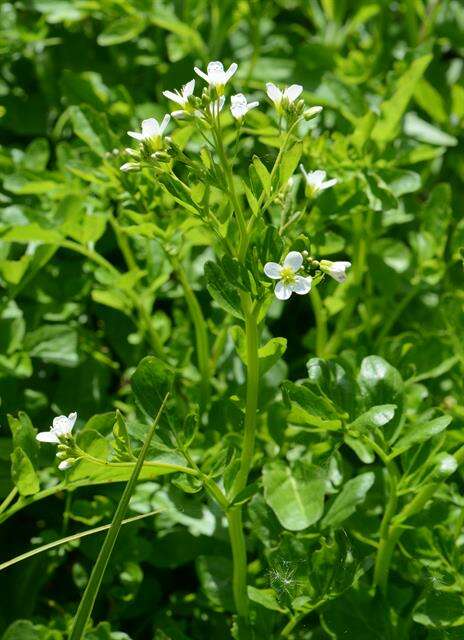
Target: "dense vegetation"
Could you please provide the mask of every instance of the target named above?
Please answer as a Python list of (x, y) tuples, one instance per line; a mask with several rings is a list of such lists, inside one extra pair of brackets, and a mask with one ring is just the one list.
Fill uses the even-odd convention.
[[(464, 638), (463, 435), (464, 312), (463, 270), (464, 6), (457, 0), (174, 0), (17, 0), (0, 5), (0, 199), (0, 586), (0, 637), (4, 640), (176, 640), (289, 638), (311, 640), (456, 640)], [(196, 79), (174, 103), (165, 94)], [(153, 121), (177, 109), (163, 133)], [(91, 530), (114, 522), (108, 534)]]

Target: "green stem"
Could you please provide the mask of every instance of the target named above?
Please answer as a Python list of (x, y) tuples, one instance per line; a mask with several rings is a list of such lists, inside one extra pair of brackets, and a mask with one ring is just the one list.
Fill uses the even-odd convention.
[[(253, 459), (254, 451), (259, 382), (259, 358), (258, 354), (259, 342), (258, 328), (255, 314), (249, 309), (249, 301), (246, 301), (245, 323), (247, 356), (247, 385), (244, 433), (240, 466), (231, 490), (232, 497), (236, 495), (246, 487)], [(242, 506), (232, 507), (228, 514), (229, 531), (233, 560), (233, 589), (235, 605), (239, 619), (239, 624), (243, 629), (242, 635), (246, 637), (248, 626), (247, 564), (246, 549), (242, 518)]]
[(389, 481), (389, 495), (385, 511), (382, 520), (380, 531), (380, 538), (379, 547), (377, 552), (374, 573), (374, 584), (380, 587), (385, 593), (392, 555), (397, 541), (396, 532), (391, 526), (392, 520), (396, 512), (398, 500), (397, 489), (397, 479), (398, 473), (395, 464), (390, 461), (386, 465)]
[(204, 410), (209, 403), (210, 393), (211, 369), (209, 355), (209, 344), (206, 323), (199, 303), (190, 285), (184, 269), (177, 260), (171, 258), (172, 263), (181, 283), (194, 327), (195, 333), (197, 354), (198, 366), (201, 378), (200, 388), (201, 392), (201, 405)]
[(319, 357), (323, 357), (325, 345), (327, 342), (327, 315), (320, 295), (317, 287), (314, 287), (311, 292), (311, 296), (309, 296), (311, 300), (316, 324), (316, 355)]
[(8, 507), (14, 499), (18, 493), (18, 490), (15, 486), (6, 497), (0, 505), (0, 514), (4, 512)]

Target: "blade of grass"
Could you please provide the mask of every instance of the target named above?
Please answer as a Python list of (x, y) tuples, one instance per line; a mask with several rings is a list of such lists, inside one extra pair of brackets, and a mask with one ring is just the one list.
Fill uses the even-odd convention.
[[(67, 536), (55, 541), (46, 544), (24, 553), (0, 564), (0, 571), (29, 558), (67, 543), (107, 530), (111, 527), (111, 523), (103, 525)], [(128, 524), (157, 514), (161, 511), (158, 509), (142, 514), (124, 519), (121, 524), (122, 525)]]
[(116, 541), (126, 511), (133, 492), (151, 441), (160, 418), (169, 397), (169, 391), (164, 398), (137, 459), (134, 469), (120, 500), (112, 522), (93, 569), (73, 622), (69, 640), (81, 640), (93, 609), (94, 604), (100, 588), (104, 573)]

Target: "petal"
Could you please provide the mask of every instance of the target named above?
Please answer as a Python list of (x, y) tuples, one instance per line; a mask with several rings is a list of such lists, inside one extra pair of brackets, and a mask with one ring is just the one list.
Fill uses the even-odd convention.
[(140, 141), (143, 139), (143, 135), (142, 134), (138, 132), (128, 131), (127, 134), (131, 137), (139, 141)]
[(225, 77), (225, 82), (227, 82), (236, 72), (238, 68), (238, 66), (236, 63), (232, 63), (227, 71), (226, 70)]
[(182, 110), (178, 110), (171, 112), (171, 116), (176, 119), (181, 119), (185, 118), (186, 112), (185, 110), (181, 109)]
[(276, 284), (274, 291), (276, 297), (280, 300), (286, 300), (290, 298), (292, 293), (292, 287), (283, 283), (284, 282), (280, 281)]
[(171, 117), (170, 114), (166, 114), (163, 119), (160, 125), (159, 126), (159, 132), (161, 136), (164, 132), (169, 123)]
[(187, 83), (183, 86), (182, 92), (184, 99), (190, 97), (193, 93), (195, 86), (195, 79), (193, 79)]
[(293, 286), (293, 291), (300, 295), (304, 295), (308, 293), (311, 289), (312, 281), (312, 277), (308, 276), (309, 277), (296, 276), (294, 285)]
[(180, 105), (184, 105), (184, 101), (182, 97), (172, 91), (166, 90), (167, 91), (163, 91), (163, 95), (170, 100)]
[(286, 257), (284, 261), (284, 267), (290, 267), (294, 272), (298, 271), (301, 267), (303, 263), (303, 257), (301, 253), (297, 251), (291, 251)]
[(69, 428), (71, 431), (74, 426), (77, 418), (77, 412), (73, 412), (68, 415), (69, 427)]
[(267, 262), (264, 267), (264, 271), (265, 275), (272, 279), (280, 279), (281, 275), (282, 268), (281, 265), (275, 262)]
[(259, 101), (254, 101), (250, 103), (249, 102), (247, 106), (248, 110), (250, 110), (259, 106)]
[(332, 179), (325, 182), (322, 182), (320, 186), (320, 189), (323, 190), (327, 189), (337, 184), (338, 180), (336, 179)]
[(219, 61), (213, 61), (207, 64), (207, 71), (208, 75), (220, 73), (222, 73), (224, 70), (223, 64)]
[(322, 183), (325, 179), (326, 175), (326, 171), (322, 170), (317, 170), (310, 172), (310, 174), (315, 182), (320, 183)]
[(204, 80), (209, 83), (209, 79), (208, 75), (203, 72), (203, 71), (196, 67), (194, 67), (194, 71)]
[(160, 127), (157, 120), (154, 118), (150, 118), (143, 120), (141, 125), (143, 138), (147, 138), (157, 136), (160, 134)]
[(306, 180), (308, 180), (308, 174), (305, 169), (302, 163), (301, 165), (300, 163), (299, 167), (302, 173)]
[(282, 99), (282, 93), (278, 88), (277, 86), (272, 83), (267, 83), (266, 86), (267, 94), (270, 99), (275, 103), (279, 103)]
[(285, 89), (284, 93), (284, 97), (286, 97), (290, 102), (294, 102), (301, 94), (304, 88), (300, 85), (295, 84)]
[(40, 442), (43, 442), (56, 444), (60, 443), (56, 435), (51, 431), (46, 431), (44, 432), (39, 432), (36, 436), (36, 440)]
[(68, 424), (68, 417), (64, 415), (61, 415), (54, 418), (52, 424), (53, 429), (59, 429), (66, 428)]
[(69, 460), (65, 460), (59, 463), (61, 464), (58, 465), (58, 469), (63, 471), (71, 467), (72, 465), (73, 464), (67, 461)]

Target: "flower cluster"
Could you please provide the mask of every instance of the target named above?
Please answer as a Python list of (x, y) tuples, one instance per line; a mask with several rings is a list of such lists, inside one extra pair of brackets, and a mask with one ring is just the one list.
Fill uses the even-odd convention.
[(77, 412), (72, 412), (68, 416), (62, 415), (54, 418), (52, 425), (48, 431), (39, 432), (36, 437), (37, 441), (58, 445), (58, 451), (57, 456), (61, 461), (58, 468), (61, 470), (67, 470), (76, 460), (72, 453), (73, 447), (72, 448), (73, 440), (72, 431), (77, 418)]

